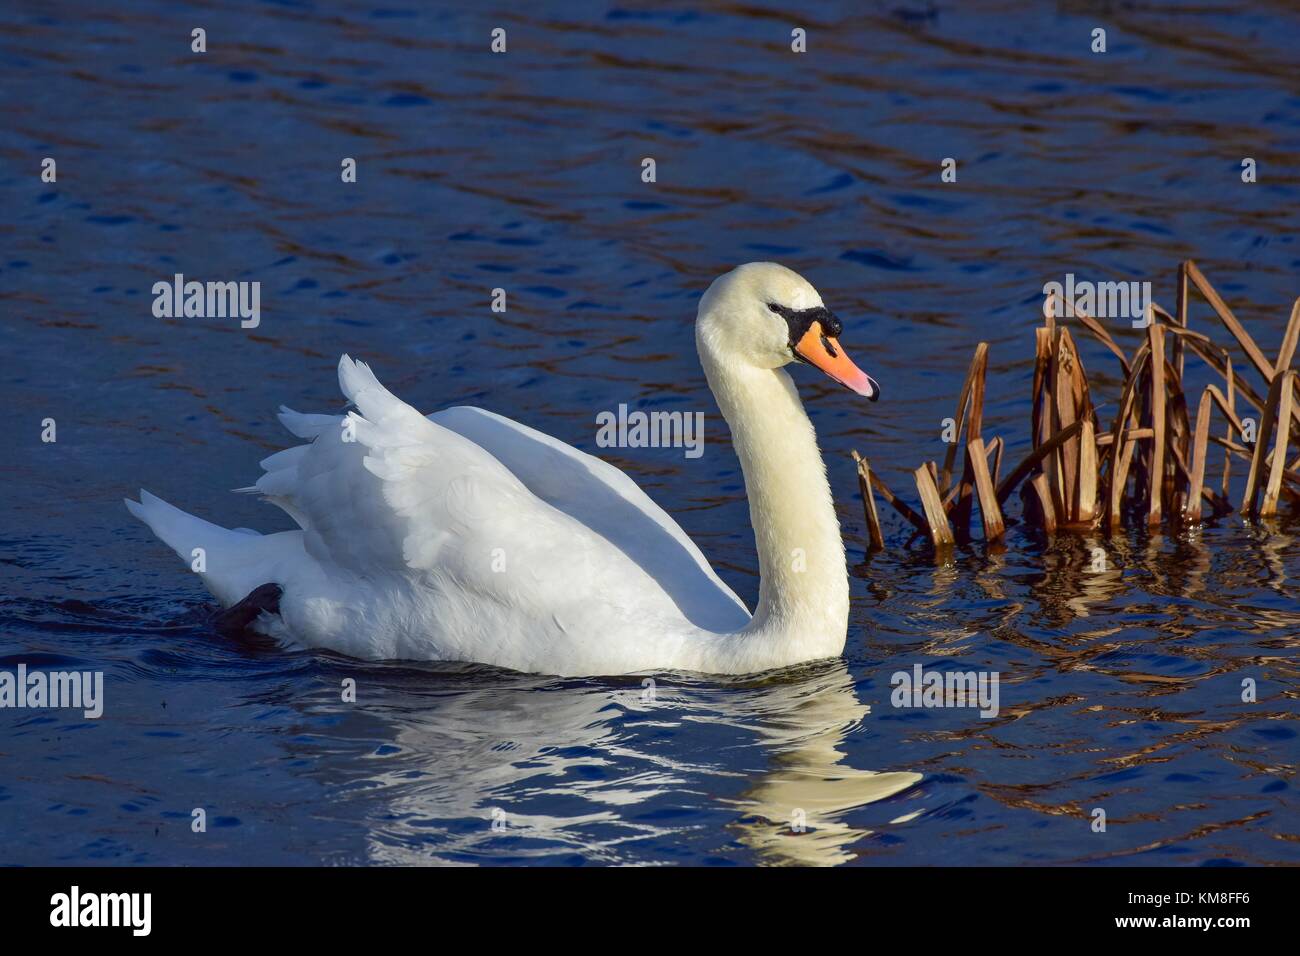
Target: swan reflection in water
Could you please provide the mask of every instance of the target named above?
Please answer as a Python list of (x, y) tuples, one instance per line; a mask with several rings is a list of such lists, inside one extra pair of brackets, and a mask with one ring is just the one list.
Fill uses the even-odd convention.
[[(719, 826), (735, 834), (738, 862), (832, 865), (852, 860), (851, 846), (871, 832), (845, 820), (849, 811), (900, 793), (920, 781), (919, 773), (871, 771), (850, 766), (840, 746), (870, 714), (842, 660), (795, 667), (762, 678), (724, 683), (677, 675), (607, 681), (561, 679), (469, 667), (462, 673), (373, 666), (357, 679), (359, 704), (343, 706), (316, 698), (310, 708), (314, 717), (330, 714), (330, 736), (309, 745), (328, 747), (335, 759), (303, 762), (311, 775), (329, 773), (328, 787), (338, 801), (363, 801), (368, 835), (364, 862), (401, 864), (496, 861), (626, 863), (633, 857), (623, 849), (628, 842), (649, 839), (660, 845), (698, 839), (714, 846)], [(355, 753), (359, 759), (340, 761), (339, 751)]]
[(807, 865), (836, 865), (853, 859), (849, 847), (872, 831), (853, 826), (843, 819), (848, 811), (891, 797), (920, 782), (922, 774), (903, 771), (882, 772), (858, 769), (846, 764), (839, 744), (870, 714), (870, 707), (859, 700), (846, 666), (838, 660), (815, 679), (785, 686), (766, 703), (762, 691), (737, 702), (761, 737), (760, 746), (771, 755), (771, 768), (759, 774), (734, 804), (744, 809), (747, 817), (733, 824), (743, 845), (755, 851), (762, 862)]

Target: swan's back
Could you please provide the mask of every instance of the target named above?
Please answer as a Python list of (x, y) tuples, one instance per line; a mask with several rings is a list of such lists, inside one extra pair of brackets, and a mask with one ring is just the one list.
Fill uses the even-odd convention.
[(385, 390), (366, 366), (343, 357), (339, 384), (358, 410), (345, 416), (305, 415), (284, 408), (280, 421), (308, 443), (265, 458), (263, 476), (252, 489), (290, 514), (302, 530), (278, 535), (239, 535), (239, 541), (207, 522), (181, 523), (157, 506), (132, 509), (183, 557), (203, 527), (222, 531), (223, 567), (208, 568), (204, 583), (227, 605), (248, 585), (247, 570), (235, 573), (243, 555), (265, 555), (273, 538), (278, 562), (259, 561), (258, 572), (283, 588), (279, 620), (260, 623), (269, 632), (361, 657), (472, 660), (550, 673), (616, 673), (648, 668), (703, 631), (732, 631), (744, 627), (750, 616), (677, 525), (618, 469), (538, 432), (479, 409), (455, 408), (427, 418)]

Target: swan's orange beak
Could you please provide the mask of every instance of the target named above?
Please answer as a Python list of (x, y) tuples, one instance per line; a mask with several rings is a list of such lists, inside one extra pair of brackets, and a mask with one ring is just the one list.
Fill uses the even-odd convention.
[(814, 321), (795, 346), (794, 351), (799, 358), (819, 368), (831, 378), (858, 394), (874, 402), (879, 398), (880, 388), (876, 382), (850, 360), (836, 339), (826, 335), (820, 322)]

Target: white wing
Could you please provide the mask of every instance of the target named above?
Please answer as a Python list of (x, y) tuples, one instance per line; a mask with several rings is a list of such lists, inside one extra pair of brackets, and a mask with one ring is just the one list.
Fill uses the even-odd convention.
[(707, 630), (725, 631), (744, 626), (750, 616), (743, 602), (718, 577), (696, 545), (667, 513), (651, 500), (635, 482), (617, 468), (566, 443), (500, 415), (474, 407), (458, 406), (428, 416), (431, 420), (467, 438), (488, 451), (539, 498), (572, 517), (619, 548), (665, 589), (692, 623)]
[[(339, 369), (341, 387), (359, 411), (344, 417), (302, 415), (285, 409), (280, 418), (291, 431), (314, 442), (269, 457), (256, 487), (303, 526), (305, 550), (330, 577), (336, 569), (349, 579), (367, 582), (359, 591), (372, 609), (377, 631), (400, 629), (394, 619), (436, 623), (431, 635), (446, 656), (504, 660), (524, 670), (534, 657), (555, 660), (562, 648), (590, 656), (622, 633), (680, 633), (682, 624), (728, 632), (749, 622), (743, 604), (722, 584), (684, 533), (627, 478), (607, 464), (503, 418), (463, 407), (427, 419), (384, 389), (366, 366), (343, 357)], [(501, 647), (527, 633), (535, 644), (485, 656), (484, 641)], [(386, 605), (378, 597), (388, 586), (393, 595)], [(400, 647), (385, 649), (392, 656), (410, 656)], [(412, 641), (422, 626), (406, 628)]]

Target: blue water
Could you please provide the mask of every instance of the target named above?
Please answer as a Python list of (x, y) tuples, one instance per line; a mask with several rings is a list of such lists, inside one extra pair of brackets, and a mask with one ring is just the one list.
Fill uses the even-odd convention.
[[(1300, 19), (1290, 3), (1126, 5), (912, 2), (804, 5), (554, 3), (484, 7), (238, 2), (194, 9), (130, 0), (110, 6), (21, 4), (0, 10), (0, 400), (6, 410), (5, 521), (0, 537), (0, 667), (103, 670), (107, 703), (99, 721), (68, 710), (0, 710), (0, 863), (210, 864), (481, 863), (1247, 864), (1300, 862), (1296, 795), (1300, 530), (1289, 518), (1262, 528), (1224, 517), (1193, 533), (1044, 540), (1016, 525), (1002, 550), (975, 543), (938, 562), (894, 513), (884, 515), (889, 549), (867, 560), (850, 448), (862, 450), (907, 497), (913, 467), (944, 452), (940, 434), (976, 342), (992, 344), (985, 436), (1003, 434), (1013, 461), (1028, 447), (1032, 343), (1043, 283), (1064, 277), (1149, 280), (1168, 309), (1178, 260), (1193, 257), (1270, 354), (1300, 287), (1296, 222), (1300, 113), (1293, 46)], [(639, 679), (560, 680), (463, 665), (372, 664), (221, 639), (207, 624), (215, 607), (198, 582), (120, 504), (140, 486), (225, 525), (284, 530), (286, 516), (230, 489), (253, 481), (259, 459), (288, 444), (275, 408), (339, 411), (333, 368), (341, 351), (370, 361), (388, 386), (421, 409), (478, 403), (613, 460), (681, 522), (728, 582), (752, 605), (758, 585), (741, 475), (695, 357), (691, 324), (699, 294), (716, 274), (751, 259), (776, 259), (806, 274), (845, 322), (844, 342), (884, 389), (874, 406), (800, 370), (795, 376), (820, 434), (851, 555), (854, 607), (844, 659), (733, 682), (657, 674), (652, 695)], [(890, 706), (890, 674), (919, 665), (1001, 673), (1001, 716)], [(595, 414), (619, 405), (706, 413), (706, 451), (595, 448)], [(152, 316), (152, 284), (174, 275), (262, 283), (262, 322)], [(1113, 413), (1119, 370), (1102, 348), (1078, 335), (1103, 419)], [(1200, 303), (1192, 327), (1224, 338)], [(507, 29), (507, 53), (489, 53), (491, 29)], [(958, 182), (940, 183), (942, 158), (958, 159)], [(189, 51), (193, 27), (207, 29), (208, 53)], [(808, 53), (789, 51), (794, 26), (807, 29)], [(1088, 51), (1096, 26), (1107, 29), (1108, 53)], [(357, 159), (357, 183), (340, 182), (342, 158)], [(1096, 546), (1106, 547), (1110, 571), (1089, 571)], [(1245, 156), (1257, 160), (1259, 182), (1240, 182)], [(57, 183), (39, 179), (45, 156), (57, 159)], [(489, 309), (495, 287), (508, 290), (508, 312)], [(642, 158), (656, 159), (657, 182), (641, 182)], [(41, 442), (43, 419), (57, 422), (57, 442)]]

